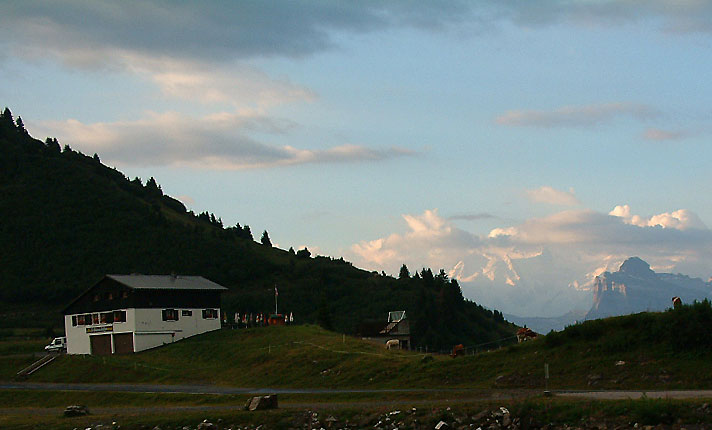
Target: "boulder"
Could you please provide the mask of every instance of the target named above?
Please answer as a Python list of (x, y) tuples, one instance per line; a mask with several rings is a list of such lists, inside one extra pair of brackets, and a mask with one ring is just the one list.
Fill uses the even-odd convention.
[(88, 409), (85, 405), (70, 405), (65, 408), (64, 412), (64, 416), (67, 417), (84, 416), (89, 414), (89, 410)]
[(202, 423), (198, 424), (197, 429), (198, 430), (217, 430), (218, 428), (219, 427), (205, 419)]
[(245, 410), (253, 411), (258, 410), (270, 409), (274, 409), (278, 408), (278, 399), (277, 395), (269, 395), (265, 396), (256, 396), (249, 399), (245, 407)]

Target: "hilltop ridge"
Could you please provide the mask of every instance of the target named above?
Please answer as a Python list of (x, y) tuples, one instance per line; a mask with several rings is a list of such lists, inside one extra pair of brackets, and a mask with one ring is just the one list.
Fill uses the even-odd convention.
[(43, 142), (30, 136), (20, 118), (14, 119), (8, 108), (0, 117), (0, 211), (4, 217), (0, 228), (0, 310), (3, 327), (35, 325), (60, 327), (59, 308), (108, 273), (179, 274), (199, 274), (230, 289), (223, 297), (223, 308), (230, 316), (234, 312), (269, 312), (273, 307), (274, 285), (279, 285), (281, 310), (294, 313), (297, 322), (316, 322), (344, 333), (355, 333), (360, 323), (366, 320), (385, 320), (390, 310), (406, 310), (410, 319), (414, 344), (446, 349), (457, 343), (476, 344), (512, 335), (515, 326), (503, 320), (501, 312), (488, 310), (463, 298), (459, 284), (444, 273), (425, 269), (398, 279), (354, 267), (342, 258), (312, 256), (308, 250), (288, 251), (255, 241), (248, 226), (224, 226), (221, 218), (207, 212), (196, 215), (177, 200), (164, 194), (156, 180), (129, 179), (122, 173), (101, 163), (99, 155), (87, 156), (52, 137)]

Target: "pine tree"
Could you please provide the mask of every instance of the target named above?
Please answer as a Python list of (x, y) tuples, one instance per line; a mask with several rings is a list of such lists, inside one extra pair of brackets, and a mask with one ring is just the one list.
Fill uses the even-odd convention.
[(13, 126), (14, 128), (14, 122), (11, 111), (6, 107), (0, 116), (0, 119), (4, 125), (9, 126)]
[(263, 234), (261, 238), (261, 242), (263, 245), (271, 247), (272, 245), (271, 241), (268, 234), (267, 230), (264, 230)]
[(16, 125), (17, 131), (24, 134), (28, 134), (27, 130), (25, 128), (24, 123), (21, 117), (19, 115), (16, 120)]
[(57, 154), (61, 153), (61, 149), (59, 143), (56, 138), (53, 138), (47, 137), (45, 142), (46, 146), (50, 151), (52, 153)]
[(399, 279), (410, 279), (410, 274), (409, 270), (406, 265), (407, 264), (403, 264), (399, 272)]

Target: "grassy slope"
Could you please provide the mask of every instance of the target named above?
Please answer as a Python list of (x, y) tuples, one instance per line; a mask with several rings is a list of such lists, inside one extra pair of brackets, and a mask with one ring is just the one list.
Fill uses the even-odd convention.
[(655, 327), (672, 327), (684, 337), (684, 327), (675, 327), (675, 318), (706, 329), (707, 321), (695, 321), (696, 308), (690, 306), (682, 310), (659, 313), (648, 313), (588, 322), (525, 344), (505, 347), (495, 351), (455, 359), (445, 356), (434, 356), (432, 360), (424, 361), (422, 354), (402, 351), (386, 351), (380, 346), (329, 332), (313, 326), (272, 327), (246, 330), (222, 330), (130, 356), (99, 357), (66, 356), (31, 377), (33, 381), (96, 382), (146, 382), (211, 384), (248, 387), (421, 388), (446, 387), (489, 388), (540, 388), (544, 387), (543, 369), (546, 362), (550, 367), (549, 387), (555, 389), (615, 389), (632, 388), (645, 389), (712, 388), (712, 373), (699, 371), (706, 368), (712, 357), (708, 345), (699, 345), (685, 348), (659, 334), (656, 340), (648, 339), (639, 326), (643, 324), (648, 332)]

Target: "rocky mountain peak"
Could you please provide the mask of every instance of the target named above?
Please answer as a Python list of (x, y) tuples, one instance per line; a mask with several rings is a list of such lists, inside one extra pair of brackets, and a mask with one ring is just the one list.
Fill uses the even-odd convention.
[(647, 262), (637, 257), (630, 257), (622, 264), (617, 272), (606, 272), (595, 278), (593, 286), (594, 298), (593, 305), (585, 317), (589, 319), (646, 311), (658, 311), (671, 307), (671, 297), (676, 296), (680, 297), (684, 303), (689, 303), (695, 300), (709, 299), (712, 295), (712, 284), (705, 282), (699, 278), (692, 278), (683, 274), (655, 273)]
[(655, 278), (656, 276), (655, 272), (651, 269), (649, 264), (643, 260), (638, 257), (631, 257), (624, 261), (622, 265), (620, 266), (619, 271), (620, 272), (633, 277), (644, 278)]

